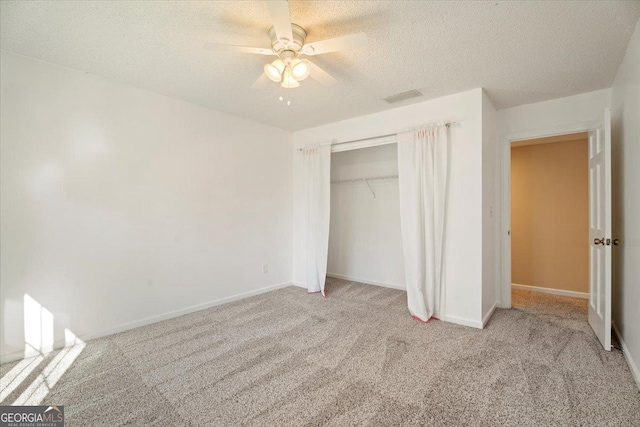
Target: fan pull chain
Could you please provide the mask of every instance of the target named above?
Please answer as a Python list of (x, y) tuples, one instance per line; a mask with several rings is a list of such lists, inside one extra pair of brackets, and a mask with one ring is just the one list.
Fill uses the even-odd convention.
[[(280, 96), (279, 94), (278, 100), (282, 102), (285, 101), (285, 99), (283, 95), (282, 87), (280, 87), (279, 90)], [(286, 101), (286, 105), (289, 106), (291, 105), (291, 101), (292, 100), (288, 99)]]

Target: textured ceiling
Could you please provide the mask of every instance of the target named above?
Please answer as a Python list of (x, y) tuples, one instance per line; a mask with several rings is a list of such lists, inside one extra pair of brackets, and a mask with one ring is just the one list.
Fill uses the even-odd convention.
[[(272, 24), (264, 1), (213, 2), (73, 1), (1, 1), (0, 47), (4, 50), (44, 60), (290, 130), (302, 129), (484, 86), (498, 109), (610, 87), (640, 13), (640, 2), (550, 2), (410, 2), (356, 1), (290, 2), (292, 21), (307, 29), (309, 42), (362, 31), (368, 35), (369, 47), (348, 53), (335, 53), (314, 57), (314, 61), (339, 80), (329, 89), (308, 78), (298, 89), (284, 90), (293, 102), (291, 108), (277, 100), (281, 88), (275, 83), (251, 90), (268, 57), (254, 55), (203, 50), (204, 42), (270, 46), (267, 31)], [(419, 89), (425, 96), (391, 106), (380, 99), (411, 89)]]

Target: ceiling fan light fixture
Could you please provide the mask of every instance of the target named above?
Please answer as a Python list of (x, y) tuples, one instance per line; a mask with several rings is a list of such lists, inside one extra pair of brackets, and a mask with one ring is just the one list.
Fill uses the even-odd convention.
[(300, 84), (292, 75), (291, 68), (287, 67), (284, 71), (281, 86), (285, 88), (295, 88), (299, 86)]
[[(225, 52), (237, 52), (270, 56), (277, 56), (276, 60), (263, 66), (264, 71), (268, 78), (286, 88), (295, 88), (313, 72), (315, 80), (325, 86), (329, 86), (337, 81), (314, 63), (298, 57), (302, 55), (312, 56), (341, 51), (349, 51), (364, 47), (367, 43), (367, 37), (365, 33), (350, 34), (317, 41), (307, 44), (307, 31), (301, 26), (291, 22), (291, 16), (288, 0), (272, 0), (265, 2), (273, 25), (269, 28), (268, 33), (271, 43), (271, 48), (209, 43), (204, 44), (204, 49)], [(259, 83), (267, 80), (261, 75), (251, 88), (257, 88)]]
[(292, 65), (291, 72), (292, 76), (298, 81), (302, 81), (308, 77), (310, 73), (310, 64), (308, 60), (298, 60)]
[(283, 78), (283, 72), (285, 68), (284, 62), (280, 59), (277, 59), (271, 63), (265, 65), (264, 69), (265, 73), (272, 81), (277, 82), (281, 82)]

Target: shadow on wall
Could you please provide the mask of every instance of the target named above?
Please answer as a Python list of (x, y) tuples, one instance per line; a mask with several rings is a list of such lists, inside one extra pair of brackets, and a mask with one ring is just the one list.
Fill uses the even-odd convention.
[[(612, 114), (612, 136), (611, 140), (612, 144), (612, 165), (611, 169), (612, 177), (612, 236), (625, 236), (624, 193), (625, 184), (624, 167), (624, 163), (625, 147), (622, 143), (622, 134), (624, 127), (624, 115), (620, 112), (624, 110), (624, 104), (621, 104)], [(624, 288), (621, 283), (625, 269), (625, 251), (613, 251), (612, 264), (612, 312), (614, 316), (613, 321), (618, 324), (622, 323), (621, 319), (625, 316), (623, 302), (625, 297)]]
[[(40, 404), (47, 395), (73, 363), (84, 348), (86, 344), (67, 328), (64, 329), (65, 346), (50, 362), (42, 366), (46, 356), (54, 350), (54, 318), (52, 313), (29, 295), (24, 294), (24, 336), (25, 340), (24, 359), (19, 362), (0, 379), (0, 403), (23, 406)], [(19, 387), (24, 386), (23, 382), (35, 373), (36, 369), (40, 370), (39, 374), (24, 390), (14, 402), (4, 402)]]
[(526, 91), (514, 89), (502, 88), (490, 88), (484, 87), (485, 91), (495, 106), (501, 109), (519, 105), (532, 104), (543, 101), (552, 100), (572, 95), (569, 91), (544, 92), (536, 91)]

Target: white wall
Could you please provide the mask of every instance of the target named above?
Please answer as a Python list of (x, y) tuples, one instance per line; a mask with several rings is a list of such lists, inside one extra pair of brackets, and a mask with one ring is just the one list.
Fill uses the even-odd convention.
[[(1, 275), (2, 355), (5, 360), (20, 355), (24, 347), (23, 301), (26, 293), (52, 313), (56, 343), (61, 340), (66, 327), (82, 338), (94, 336), (177, 310), (291, 281), (292, 190), (291, 171), (292, 136), (289, 132), (42, 62), (1, 52)], [(262, 263), (269, 263), (269, 273), (263, 274)]]
[(500, 169), (500, 207), (498, 220), (501, 246), (500, 250), (501, 258), (499, 262), (501, 272), (500, 276), (501, 290), (499, 297), (501, 307), (510, 307), (510, 262), (503, 261), (510, 258), (510, 249), (505, 246), (509, 238), (507, 234), (510, 218), (510, 207), (508, 182), (510, 173), (506, 163), (510, 158), (510, 150), (509, 139), (520, 139), (551, 135), (555, 133), (566, 133), (565, 128), (592, 124), (603, 117), (605, 108), (609, 108), (611, 104), (611, 88), (602, 90), (501, 110), (497, 112), (498, 133)]
[[(364, 181), (331, 184), (331, 213), (328, 264), (328, 274), (334, 276), (367, 283), (373, 283), (406, 289), (403, 260), (400, 218), (398, 178), (386, 180), (370, 181), (375, 198)], [(356, 179), (366, 177), (398, 175), (397, 143), (331, 154), (331, 181)]]
[[(294, 133), (294, 147), (299, 147), (312, 144), (332, 142), (333, 138), (342, 141), (387, 134), (421, 124), (446, 120), (458, 121), (460, 125), (450, 130), (449, 198), (447, 210), (445, 266), (446, 300), (446, 320), (481, 327), (482, 313), (482, 102), (482, 89), (476, 89), (466, 92), (305, 130)], [(304, 283), (304, 236), (303, 193), (301, 184), (302, 166), (300, 153), (295, 150), (294, 161), (294, 244), (293, 277), (297, 283)]]
[(517, 137), (522, 134), (525, 138), (533, 131), (552, 131), (565, 125), (579, 123), (584, 123), (600, 119), (605, 108), (609, 108), (611, 103), (611, 89), (600, 90), (562, 98), (505, 109), (498, 111), (498, 119), (501, 136), (510, 136)]
[(612, 125), (613, 197), (614, 225), (613, 236), (622, 239), (622, 245), (614, 248), (614, 280), (613, 295), (614, 303), (613, 318), (624, 342), (625, 353), (634, 372), (636, 381), (640, 388), (640, 206), (640, 22), (639, 22), (628, 46), (624, 60), (619, 69), (612, 88)]
[(483, 90), (482, 97), (482, 278), (482, 307), (483, 323), (488, 320), (492, 312), (499, 303), (499, 266), (498, 261), (499, 239), (497, 217), (498, 206), (499, 179), (500, 174), (497, 168), (499, 155), (497, 129), (497, 117), (495, 107), (487, 95)]

